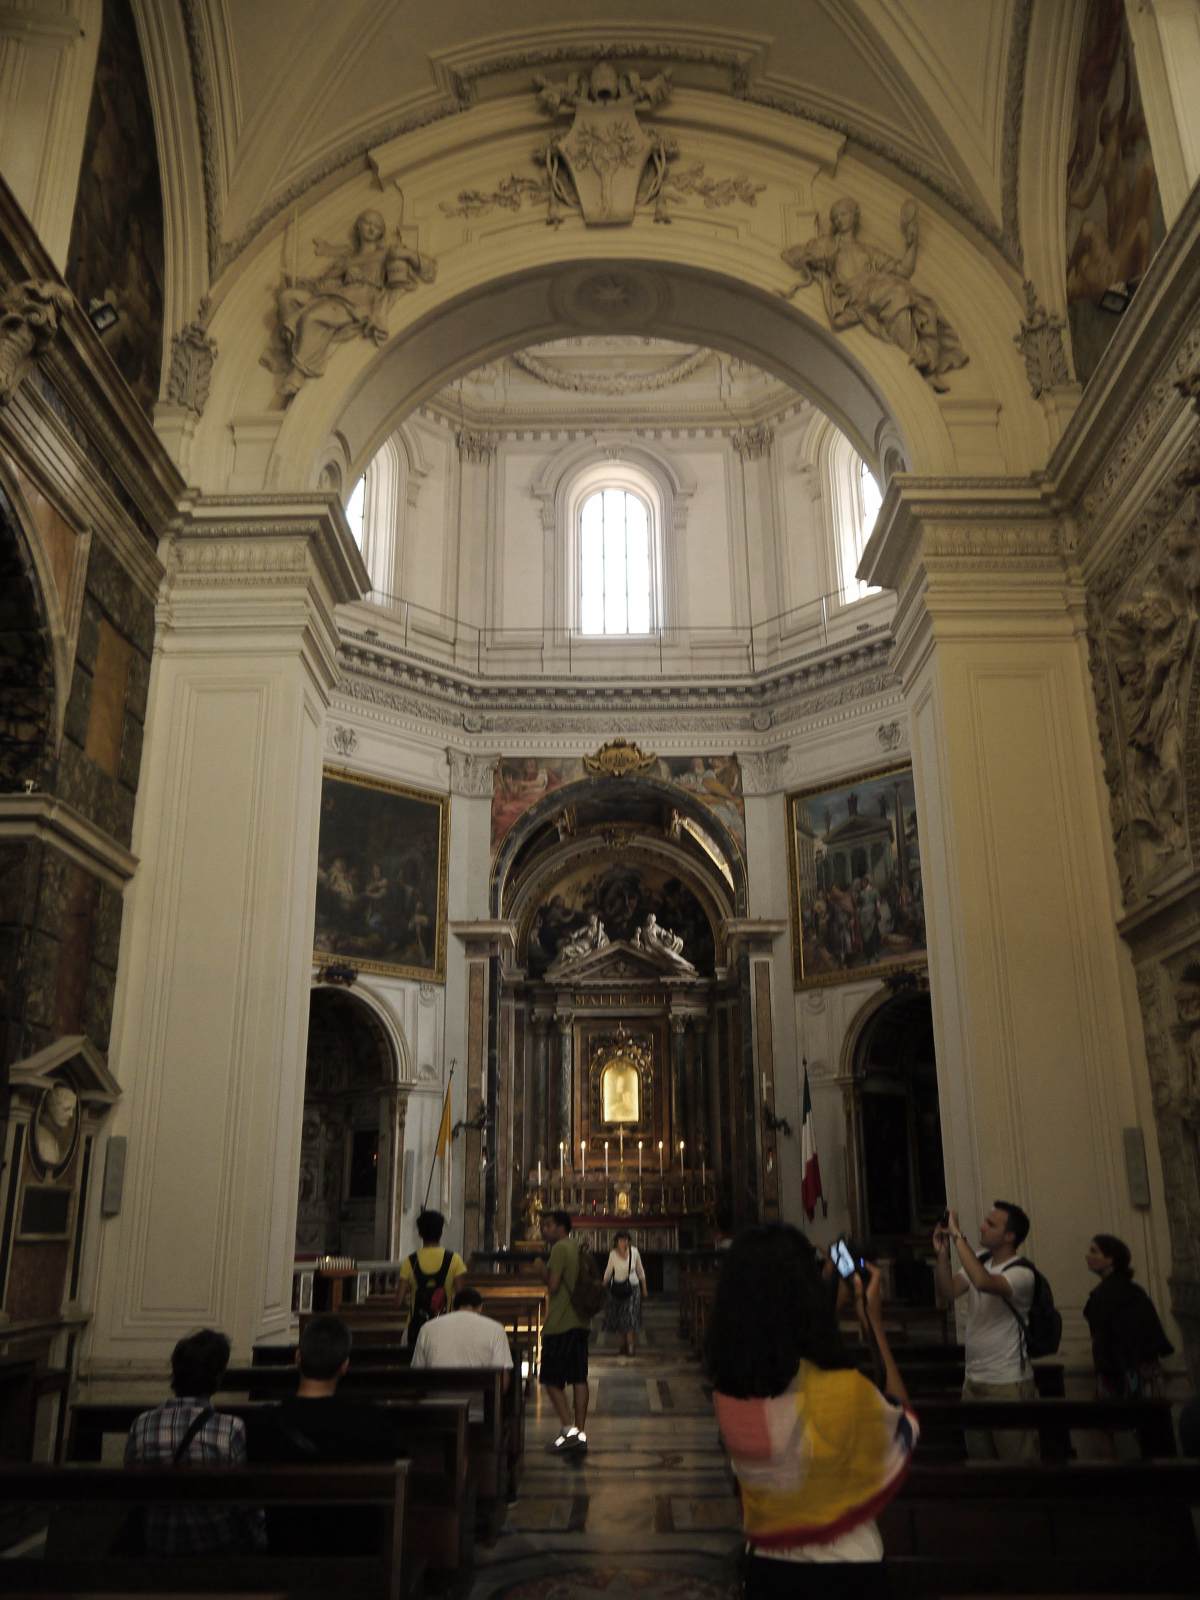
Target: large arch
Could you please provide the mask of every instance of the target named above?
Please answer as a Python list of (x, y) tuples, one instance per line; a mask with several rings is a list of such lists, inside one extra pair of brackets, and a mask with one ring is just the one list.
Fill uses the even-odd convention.
[[(399, 139), (375, 163), (402, 186), (406, 240), (437, 265), (436, 281), (420, 283), (386, 309), (386, 348), (356, 337), (332, 350), (324, 375), (309, 379), (285, 408), (276, 379), (260, 363), (270, 344), (277, 292), (285, 275), (303, 283), (315, 240), (349, 243), (356, 215), (374, 208), (391, 228), (398, 202), (361, 171), (310, 197), (305, 210), (240, 255), (218, 284), (211, 332), (221, 349), (210, 400), (191, 451), (190, 467), (206, 490), (294, 488), (315, 485), (326, 444), (336, 431), (346, 440), (356, 474), (407, 412), (458, 374), (531, 343), (583, 333), (642, 332), (728, 351), (776, 374), (828, 412), (872, 465), (889, 467), (894, 446), (909, 471), (933, 475), (1020, 475), (1042, 466), (1050, 443), (1045, 414), (1032, 396), (1014, 340), (1023, 311), (1019, 272), (988, 249), (963, 221), (922, 203), (916, 282), (960, 333), (970, 359), (939, 394), (921, 379), (900, 349), (858, 326), (831, 332), (819, 282), (801, 286), (781, 253), (813, 231), (813, 218), (844, 194), (860, 203), (863, 240), (880, 253), (895, 254), (900, 242), (897, 218), (912, 193), (800, 120), (759, 109), (741, 108), (736, 129), (726, 125), (718, 97), (698, 96), (685, 118), (687, 154), (716, 172), (753, 174), (761, 191), (751, 205), (733, 201), (714, 212), (697, 200), (673, 208), (666, 228), (641, 212), (627, 227), (592, 229), (575, 217), (552, 229), (536, 201), (507, 210), (486, 198), (506, 169), (520, 175), (529, 161), (529, 132), (539, 125), (519, 98), (459, 121), (453, 147), (416, 134)], [(454, 205), (480, 196), (481, 210)]]

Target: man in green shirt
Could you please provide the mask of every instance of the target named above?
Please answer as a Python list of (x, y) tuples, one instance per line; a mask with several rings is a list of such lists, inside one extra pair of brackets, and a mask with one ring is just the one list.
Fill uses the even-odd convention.
[[(588, 1373), (588, 1323), (577, 1315), (570, 1298), (579, 1273), (579, 1248), (571, 1238), (571, 1217), (564, 1209), (544, 1214), (541, 1223), (542, 1236), (551, 1247), (548, 1262), (541, 1265), (550, 1291), (549, 1309), (543, 1325), (541, 1362), (539, 1380), (549, 1396), (560, 1421), (560, 1433), (549, 1448), (553, 1454), (587, 1450), (586, 1420), (589, 1398)], [(567, 1387), (573, 1388), (573, 1414), (566, 1395)]]

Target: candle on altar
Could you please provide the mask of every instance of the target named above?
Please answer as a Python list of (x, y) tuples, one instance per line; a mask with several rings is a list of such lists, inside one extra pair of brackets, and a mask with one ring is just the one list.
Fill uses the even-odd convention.
[(681, 1173), (685, 1167), (684, 1155), (685, 1149), (685, 1141), (681, 1139), (679, 1143), (679, 1150)]
[(624, 1155), (623, 1154), (623, 1125), (619, 1129), (619, 1164), (623, 1172)]
[(609, 1173), (609, 1140), (604, 1140), (604, 1166), (606, 1183), (608, 1181)]
[(658, 1157), (660, 1180), (663, 1175), (663, 1155), (664, 1141), (660, 1139), (658, 1142)]
[(702, 1148), (701, 1159), (702, 1187), (702, 1194), (704, 1189), (706, 1180), (706, 1171), (705, 1156)]
[(542, 1163), (539, 1157), (537, 1164), (537, 1183), (539, 1190), (542, 1185)]
[(586, 1140), (580, 1140), (581, 1160), (581, 1175), (586, 1178)]
[(565, 1142), (560, 1140), (559, 1144), (560, 1160), (560, 1183), (564, 1175), (565, 1146)]
[(642, 1174), (643, 1152), (643, 1141), (638, 1140), (638, 1169), (639, 1183), (641, 1182)]

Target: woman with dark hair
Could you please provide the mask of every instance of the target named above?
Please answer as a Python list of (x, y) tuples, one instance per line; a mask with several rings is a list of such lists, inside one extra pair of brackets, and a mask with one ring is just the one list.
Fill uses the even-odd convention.
[(834, 1304), (811, 1245), (794, 1227), (769, 1223), (746, 1231), (736, 1240), (722, 1267), (709, 1327), (706, 1354), (718, 1424), (738, 1480), (747, 1546), (745, 1594), (751, 1598), (802, 1594), (806, 1591), (805, 1563), (864, 1563), (854, 1580), (837, 1584), (839, 1594), (882, 1594), (882, 1543), (874, 1518), (900, 1488), (919, 1429), (883, 1329), (880, 1277), (875, 1266), (866, 1263), (854, 1280), (855, 1306), (865, 1337), (875, 1343), (883, 1364), (886, 1394), (855, 1369), (841, 1343)]
[(641, 1326), (641, 1304), (646, 1291), (646, 1279), (640, 1252), (632, 1243), (630, 1233), (623, 1229), (615, 1235), (613, 1248), (608, 1258), (603, 1280), (607, 1290), (603, 1327), (605, 1332), (617, 1332), (620, 1336), (619, 1357), (634, 1357), (636, 1335)]
[(1086, 1255), (1087, 1266), (1101, 1281), (1086, 1301), (1084, 1312), (1091, 1334), (1098, 1397), (1103, 1399), (1136, 1397), (1159, 1398), (1163, 1376), (1159, 1359), (1174, 1353), (1146, 1291), (1134, 1283), (1130, 1247), (1114, 1236), (1100, 1233), (1093, 1238)]

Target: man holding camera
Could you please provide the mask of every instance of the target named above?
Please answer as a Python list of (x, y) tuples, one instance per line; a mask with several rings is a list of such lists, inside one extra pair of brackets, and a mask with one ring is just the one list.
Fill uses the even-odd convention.
[[(1032, 1400), (1037, 1393), (1023, 1338), (1023, 1326), (1029, 1319), (1036, 1281), (1030, 1267), (1014, 1263), (1031, 1224), (1023, 1209), (1011, 1202), (995, 1201), (980, 1226), (981, 1252), (977, 1253), (966, 1240), (955, 1212), (948, 1210), (934, 1231), (935, 1281), (941, 1304), (968, 1295), (963, 1400)], [(1038, 1450), (1033, 1430), (965, 1429), (967, 1455), (974, 1459), (1037, 1460)], [(951, 1269), (950, 1248), (957, 1254), (958, 1270)]]

